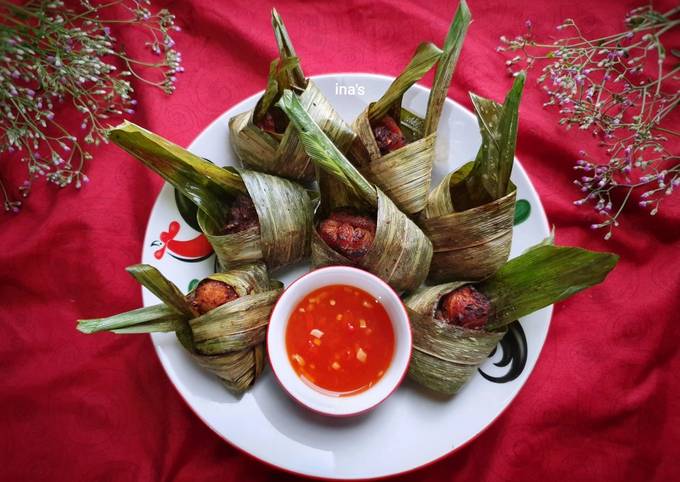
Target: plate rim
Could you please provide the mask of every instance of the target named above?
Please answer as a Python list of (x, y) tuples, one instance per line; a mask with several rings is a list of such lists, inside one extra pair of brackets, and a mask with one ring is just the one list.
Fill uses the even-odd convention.
[[(160, 345), (154, 342), (153, 333), (149, 334), (148, 338), (151, 343), (157, 358), (162, 367), (166, 377), (187, 407), (197, 417), (216, 435), (233, 448), (268, 467), (290, 474), (315, 480), (380, 480), (407, 474), (426, 468), (467, 447), (475, 441), (493, 425), (508, 409), (513, 403), (532, 375), (540, 357), (551, 329), (554, 310), (554, 304), (547, 307), (547, 322), (545, 335), (536, 355), (536, 361), (527, 374), (526, 378), (515, 394), (511, 396), (506, 405), (483, 427), (475, 434), (463, 443), (432, 459), (414, 467), (388, 474), (365, 477), (334, 477), (315, 475), (297, 471), (274, 463), (259, 457), (227, 438), (196, 410), (191, 405), (168, 372), (160, 352)], [(515, 156), (513, 168), (519, 169), (520, 173), (526, 177), (528, 190), (538, 202), (540, 209), (532, 210), (538, 214), (542, 226), (547, 232), (551, 232), (550, 223), (542, 201), (528, 173), (519, 159)], [(195, 135), (185, 148), (190, 150), (195, 142), (216, 124), (218, 124), (226, 113), (262, 95), (265, 90), (260, 90), (228, 107)], [(340, 77), (345, 78), (373, 78), (392, 82), (396, 77), (390, 75), (362, 72), (333, 72), (308, 76), (311, 80)], [(152, 217), (158, 199), (167, 182), (164, 182), (161, 187), (150, 210), (145, 229), (141, 253), (141, 258), (143, 258)], [(474, 114), (465, 106), (447, 95), (444, 101), (450, 101), (469, 117), (476, 121)], [(424, 89), (428, 94), (431, 89), (417, 82), (413, 87)], [(143, 287), (139, 288), (143, 297)]]

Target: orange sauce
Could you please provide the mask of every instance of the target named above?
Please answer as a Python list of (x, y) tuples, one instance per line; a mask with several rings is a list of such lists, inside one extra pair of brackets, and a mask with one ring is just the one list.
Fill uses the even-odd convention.
[(303, 380), (323, 392), (341, 396), (357, 394), (373, 386), (387, 371), (394, 353), (395, 337), (391, 321), (383, 305), (365, 291), (348, 285), (331, 285), (315, 290), (304, 297), (291, 314), (286, 330), (286, 348), (291, 365)]

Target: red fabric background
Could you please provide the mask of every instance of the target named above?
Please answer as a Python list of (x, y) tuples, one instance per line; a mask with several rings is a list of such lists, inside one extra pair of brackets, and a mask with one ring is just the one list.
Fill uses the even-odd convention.
[[(162, 181), (112, 145), (100, 148), (88, 171), (91, 183), (80, 191), (38, 186), (20, 216), (0, 215), (0, 322), (3, 340), (0, 344), (0, 480), (32, 480), (201, 480), (208, 481), (294, 479), (237, 451), (208, 429), (184, 404), (164, 374), (147, 337), (85, 336), (74, 330), (76, 318), (102, 316), (141, 306), (140, 288), (122, 269), (139, 261), (146, 221)], [(556, 306), (552, 327), (536, 369), (510, 408), (479, 438), (455, 454), (399, 480), (593, 480), (679, 480), (680, 403), (680, 359), (678, 355), (680, 296), (680, 202), (668, 202), (655, 218), (636, 208), (626, 214), (612, 241), (606, 243), (588, 229), (590, 212), (571, 205), (578, 194), (571, 184), (573, 163), (586, 135), (566, 134), (556, 126), (556, 114), (541, 109), (542, 97), (531, 81), (522, 104), (518, 154), (539, 192), (551, 222), (556, 225), (558, 243), (619, 252), (622, 261), (605, 283)], [(268, 18), (271, 1), (197, 1), (169, 3), (184, 31), (176, 36), (186, 69), (173, 96), (139, 85), (140, 108), (132, 120), (185, 146), (214, 118), (240, 100), (262, 89), (269, 61), (276, 55)], [(421, 40), (442, 41), (456, 3), (452, 0), (432, 2), (333, 1), (276, 1), (309, 75), (356, 70), (395, 75)], [(500, 56), (494, 52), (500, 34), (518, 34), (526, 18), (533, 20), (537, 34), (549, 32), (566, 17), (572, 17), (590, 33), (615, 33), (625, 13), (641, 1), (470, 1), (474, 18), (449, 95), (468, 106), (467, 90), (499, 99), (510, 85)], [(144, 47), (138, 35), (116, 32), (133, 51)], [(656, 5), (667, 9), (676, 2), (669, 0)]]

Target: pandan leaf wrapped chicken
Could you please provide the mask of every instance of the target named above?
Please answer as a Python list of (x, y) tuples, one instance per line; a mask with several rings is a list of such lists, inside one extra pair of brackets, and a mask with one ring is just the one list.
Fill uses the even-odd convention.
[(254, 109), (237, 115), (229, 121), (231, 145), (245, 167), (303, 182), (314, 181), (314, 169), (286, 115), (276, 104), (285, 89), (291, 89), (325, 133), (344, 151), (350, 147), (355, 137), (351, 127), (343, 121), (313, 81), (305, 77), (287, 31), (278, 13), (272, 10), (272, 22), (279, 51), (279, 58), (272, 62), (265, 92), (258, 101)]
[(182, 345), (201, 366), (216, 375), (227, 388), (237, 393), (247, 390), (261, 373), (265, 363), (265, 342), (267, 326), (272, 309), (284, 286), (279, 281), (270, 280), (264, 263), (253, 263), (227, 272), (213, 274), (199, 282), (195, 289), (185, 296), (153, 266), (140, 264), (127, 268), (134, 278), (160, 299), (163, 303), (104, 318), (78, 321), (77, 329), (85, 334), (107, 331), (122, 334), (163, 332), (175, 332)]
[[(403, 71), (394, 81), (380, 99), (368, 106), (354, 122), (353, 127), (358, 136), (351, 151), (351, 159), (362, 174), (390, 197), (400, 210), (409, 215), (414, 215), (424, 209), (431, 182), (435, 151), (436, 133), (446, 96), (471, 18), (467, 4), (462, 0), (446, 38), (443, 51), (432, 44), (424, 43), (418, 47), (413, 58)], [(422, 118), (402, 106), (403, 94), (438, 62), (435, 77), (428, 101), (426, 116)]]
[(199, 226), (214, 249), (223, 271), (242, 264), (263, 261), (271, 271), (301, 260), (309, 256), (313, 202), (306, 190), (296, 183), (282, 178), (245, 169), (219, 167), (166, 140), (134, 124), (126, 122), (108, 132), (110, 139), (157, 173), (197, 205)]
[(509, 180), (513, 165), (518, 123), (518, 110), (525, 79), (524, 74), (520, 74), (515, 81), (503, 104), (471, 94), (482, 137), (482, 144), (475, 159), (445, 177), (437, 187), (429, 194), (426, 207), (419, 219), (419, 223), (434, 245), (434, 253), (429, 279), (434, 282), (461, 280), (479, 280), (490, 276), (506, 262), (510, 253), (517, 187)]
[(278, 103), (298, 130), (304, 147), (318, 168), (318, 177), (320, 192), (320, 203), (315, 213), (315, 222), (312, 237), (312, 264), (315, 268), (330, 265), (349, 265), (358, 267), (377, 275), (398, 291), (411, 291), (418, 287), (426, 278), (432, 254), (432, 245), (420, 228), (398, 209), (388, 196), (365, 179), (314, 122), (298, 99), (290, 91), (286, 91)]
[(618, 258), (615, 254), (593, 252), (573, 247), (561, 247), (543, 243), (508, 262), (489, 278), (480, 282), (453, 282), (421, 288), (404, 300), (411, 319), (413, 335), (413, 350), (408, 375), (419, 383), (437, 392), (449, 395), (455, 394), (474, 374), (505, 334), (507, 325), (519, 318), (559, 301), (563, 300), (584, 289), (602, 282), (615, 265)]

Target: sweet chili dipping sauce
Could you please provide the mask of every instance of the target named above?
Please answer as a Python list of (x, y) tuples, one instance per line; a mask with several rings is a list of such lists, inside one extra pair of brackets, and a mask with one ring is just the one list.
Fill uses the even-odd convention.
[(371, 387), (383, 376), (390, 364), (394, 352), (395, 338), (391, 321), (385, 309), (380, 302), (363, 290), (347, 285), (331, 285), (316, 290), (305, 296), (292, 313), (286, 329), (286, 346), (289, 359), (294, 369), (301, 378), (321, 391), (339, 396), (355, 395)]

